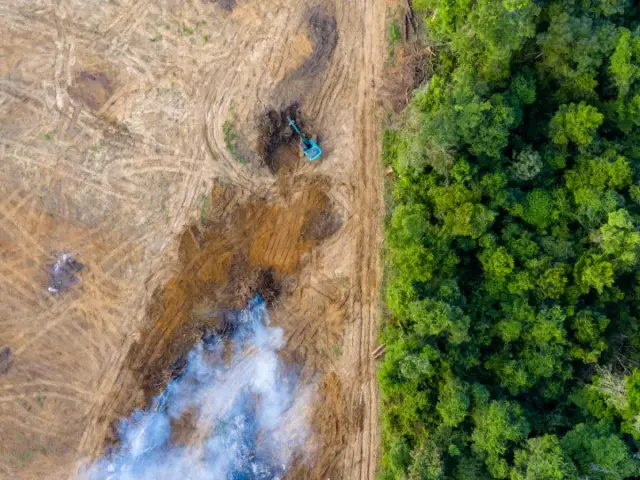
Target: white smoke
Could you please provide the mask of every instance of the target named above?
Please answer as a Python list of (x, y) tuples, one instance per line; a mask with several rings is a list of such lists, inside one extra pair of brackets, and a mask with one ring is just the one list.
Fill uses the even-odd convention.
[[(283, 344), (283, 333), (281, 329), (268, 326), (268, 318), (264, 303), (259, 296), (249, 301), (249, 306), (234, 317), (238, 328), (230, 343), (222, 340), (198, 344), (189, 355), (187, 365), (182, 375), (170, 383), (162, 394), (157, 397), (148, 409), (136, 411), (131, 417), (121, 421), (119, 446), (115, 452), (85, 468), (80, 477), (90, 480), (134, 480), (275, 479), (283, 477), (296, 451), (300, 449), (308, 436), (306, 413), (310, 398), (310, 389), (300, 387), (294, 374), (286, 372), (276, 352)], [(187, 415), (192, 429), (187, 441), (179, 445), (172, 442), (172, 424)]]

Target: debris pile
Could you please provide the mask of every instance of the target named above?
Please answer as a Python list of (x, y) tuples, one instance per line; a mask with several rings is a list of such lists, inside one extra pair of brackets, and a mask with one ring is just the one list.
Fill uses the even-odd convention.
[(46, 267), (49, 274), (49, 284), (47, 289), (50, 293), (55, 294), (62, 293), (69, 290), (74, 285), (80, 281), (76, 275), (84, 269), (84, 265), (73, 258), (73, 254), (63, 253), (58, 256), (55, 263)]

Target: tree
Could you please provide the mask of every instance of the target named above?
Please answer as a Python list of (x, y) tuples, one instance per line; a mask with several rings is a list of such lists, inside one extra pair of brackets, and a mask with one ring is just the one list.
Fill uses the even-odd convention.
[(414, 323), (415, 332), (423, 336), (432, 336), (447, 335), (452, 343), (457, 344), (467, 340), (470, 320), (461, 308), (443, 301), (426, 298), (422, 300), (410, 303), (408, 309), (408, 316)]
[(607, 343), (604, 334), (606, 328), (610, 322), (608, 318), (601, 314), (590, 310), (581, 310), (576, 314), (571, 323), (574, 336), (577, 341), (572, 348), (572, 356), (589, 363), (597, 363), (601, 354), (607, 347)]
[(613, 81), (618, 89), (620, 97), (624, 97), (628, 94), (632, 84), (640, 75), (640, 68), (632, 63), (632, 57), (633, 53), (631, 41), (631, 32), (625, 28), (619, 29), (619, 36), (615, 51), (611, 57), (609, 71), (613, 77)]
[(634, 266), (638, 260), (638, 254), (640, 247), (640, 234), (637, 230), (631, 217), (627, 210), (620, 209), (609, 214), (607, 223), (601, 227), (597, 239), (604, 253), (609, 256), (615, 264), (622, 270), (627, 270)]
[(609, 287), (613, 285), (615, 276), (613, 264), (605, 259), (604, 255), (592, 253), (587, 253), (582, 255), (576, 264), (574, 271), (575, 280), (577, 285), (583, 293), (587, 293), (593, 287), (598, 293), (602, 293), (605, 287)]
[(482, 264), (485, 274), (489, 278), (502, 279), (511, 273), (514, 268), (514, 260), (505, 247), (499, 247), (495, 249), (486, 249), (480, 253), (479, 258)]
[(462, 423), (468, 414), (471, 404), (470, 399), (467, 393), (468, 388), (466, 384), (458, 379), (450, 375), (445, 378), (443, 385), (440, 388), (438, 402), (436, 408), (442, 418), (444, 425), (455, 427)]
[(403, 478), (405, 475), (411, 462), (411, 452), (408, 441), (402, 437), (395, 437), (390, 443), (387, 448), (387, 459), (391, 474), (390, 478)]
[(520, 152), (517, 156), (511, 168), (511, 176), (516, 180), (525, 182), (533, 179), (542, 171), (543, 165), (540, 154), (529, 147)]
[(522, 409), (516, 403), (505, 401), (492, 401), (486, 404), (479, 404), (474, 410), (473, 417), (475, 425), (472, 435), (473, 446), (484, 458), (490, 473), (496, 478), (507, 478), (509, 474), (509, 465), (504, 457), (510, 448), (510, 443), (519, 443), (526, 437), (529, 431), (529, 426), (523, 415)]
[(444, 479), (443, 468), (438, 448), (427, 436), (413, 451), (412, 454), (412, 462), (409, 468), (408, 480), (437, 480)]
[(623, 440), (613, 433), (613, 425), (604, 422), (592, 425), (582, 423), (578, 425), (564, 436), (560, 442), (563, 449), (576, 464), (581, 475), (587, 475), (592, 479), (614, 480), (640, 475), (640, 463), (634, 459), (628, 447)]
[(560, 145), (566, 145), (570, 142), (574, 143), (580, 146), (590, 145), (593, 141), (597, 130), (604, 121), (604, 116), (594, 107), (581, 102), (578, 104), (572, 103), (568, 105), (561, 105), (557, 112), (553, 117), (550, 123), (550, 135), (553, 143)]
[(541, 230), (546, 229), (550, 224), (553, 218), (554, 212), (554, 201), (552, 193), (544, 189), (535, 189), (527, 194), (524, 206), (524, 211), (522, 215), (523, 220)]
[(591, 14), (578, 8), (571, 8), (573, 2), (556, 1), (551, 3), (545, 14), (550, 23), (548, 28), (537, 36), (537, 41), (541, 49), (542, 59), (536, 66), (544, 77), (554, 80), (557, 84), (556, 97), (562, 101), (573, 98), (580, 99), (592, 98), (596, 96), (595, 90), (598, 85), (598, 73), (604, 62), (610, 55), (615, 45), (616, 31), (615, 26), (611, 23), (594, 20)]
[(624, 157), (617, 155), (615, 151), (607, 151), (603, 155), (595, 157), (585, 156), (579, 156), (575, 166), (565, 173), (567, 189), (572, 193), (574, 202), (577, 207), (577, 219), (590, 228), (600, 225), (609, 213), (619, 208), (624, 200), (617, 194), (616, 189), (622, 189), (631, 185), (632, 173), (630, 162)]
[(543, 435), (545, 436), (530, 438), (527, 442), (526, 449), (521, 449), (516, 451), (514, 460), (515, 466), (511, 474), (511, 480), (565, 480), (578, 479), (578, 473), (576, 468), (572, 461), (565, 456), (559, 441), (555, 435)]
[(537, 284), (537, 290), (541, 298), (556, 299), (562, 298), (569, 281), (567, 273), (571, 268), (563, 264), (558, 264), (553, 267), (546, 269), (539, 278)]
[(494, 221), (496, 214), (481, 204), (474, 204), (469, 202), (463, 204), (455, 211), (450, 212), (445, 219), (445, 223), (451, 225), (451, 232), (457, 236), (467, 236), (476, 239), (484, 234)]
[[(567, 342), (564, 326), (565, 314), (559, 306), (542, 310), (536, 315), (532, 314), (533, 309), (515, 305), (508, 311), (527, 316), (518, 322), (518, 317), (512, 317), (498, 324), (502, 338), (507, 344), (504, 349), (493, 354), (485, 364), (487, 368), (496, 372), (501, 383), (511, 394), (516, 395), (542, 382), (553, 378), (561, 384), (570, 376), (571, 370), (565, 361)], [(552, 396), (558, 392), (541, 390), (542, 396)]]
[(522, 72), (514, 76), (511, 83), (511, 90), (521, 103), (525, 105), (530, 105), (534, 103), (536, 99), (536, 92), (537, 88), (535, 80), (531, 72)]

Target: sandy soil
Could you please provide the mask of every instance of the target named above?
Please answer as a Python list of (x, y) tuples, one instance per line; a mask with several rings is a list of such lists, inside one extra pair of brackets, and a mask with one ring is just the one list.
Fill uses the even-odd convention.
[[(374, 479), (378, 455), (378, 396), (372, 352), (376, 347), (377, 292), (380, 280), (382, 193), (376, 96), (384, 62), (386, 0), (214, 0), (58, 0), (1, 0), (0, 5), (0, 447), (0, 479), (68, 478), (82, 462), (101, 454), (114, 437), (114, 421), (141, 406), (166, 383), (186, 351), (226, 308), (237, 308), (255, 291), (268, 292), (273, 323), (284, 327), (287, 344), (281, 355), (289, 362), (301, 365), (303, 380), (319, 385), (312, 414), (314, 458), (295, 465), (293, 478)], [(266, 111), (281, 109), (298, 101), (305, 128), (319, 136), (326, 154), (321, 163), (307, 163), (290, 144), (277, 149), (277, 170), (264, 163), (262, 128)], [(63, 294), (47, 293), (47, 268), (61, 251), (71, 253), (84, 264), (79, 283)]]

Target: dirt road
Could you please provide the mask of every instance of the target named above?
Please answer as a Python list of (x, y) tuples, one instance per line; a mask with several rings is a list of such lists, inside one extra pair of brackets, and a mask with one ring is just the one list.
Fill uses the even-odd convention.
[[(371, 353), (376, 347), (377, 290), (379, 285), (382, 200), (376, 95), (384, 61), (386, 0), (261, 1), (257, 0), (122, 0), (116, 3), (99, 0), (0, 0), (0, 345), (6, 358), (0, 376), (0, 478), (67, 478), (82, 462), (101, 454), (114, 435), (114, 421), (141, 406), (166, 382), (180, 357), (223, 308), (238, 307), (256, 289), (272, 292), (271, 320), (285, 329), (284, 359), (300, 366), (303, 379), (318, 386), (311, 417), (314, 433), (307, 456), (292, 469), (292, 477), (372, 479), (378, 459), (378, 396)], [(318, 134), (326, 154), (321, 163), (307, 163), (286, 143), (269, 154), (277, 169), (264, 157), (265, 112), (278, 111), (297, 102), (306, 128)], [(61, 251), (71, 253), (85, 265), (79, 283), (63, 294), (47, 293), (47, 268)]]

